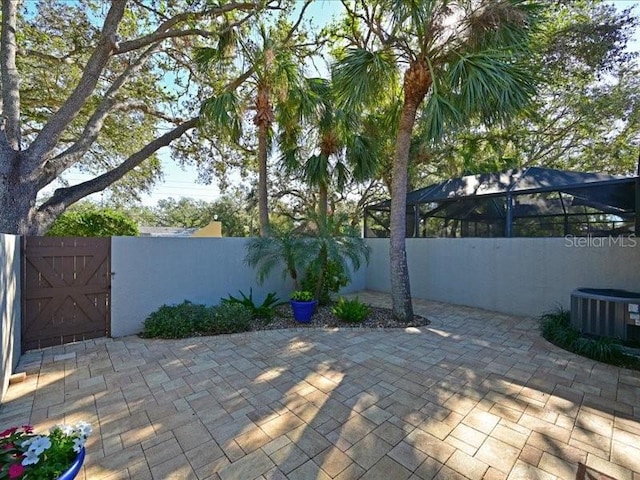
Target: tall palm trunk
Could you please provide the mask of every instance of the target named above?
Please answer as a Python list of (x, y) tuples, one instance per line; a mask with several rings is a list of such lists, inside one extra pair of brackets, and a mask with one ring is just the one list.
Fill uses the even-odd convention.
[(417, 61), (411, 64), (405, 75), (404, 84), (404, 102), (400, 120), (392, 169), (390, 220), (390, 271), (392, 306), (393, 316), (399, 320), (407, 322), (413, 319), (413, 310), (411, 298), (410, 283), (406, 254), (406, 200), (408, 177), (408, 166), (411, 138), (418, 108), (431, 85), (431, 77), (427, 65), (421, 61)]
[(328, 187), (326, 182), (320, 182), (318, 191), (319, 195), (317, 209), (318, 218), (322, 225), (326, 225), (326, 223), (328, 212)]
[(268, 194), (267, 185), (268, 131), (275, 119), (274, 114), (269, 97), (271, 93), (267, 85), (259, 85), (256, 100), (256, 114), (254, 118), (254, 122), (258, 128), (258, 202), (259, 216), (260, 236), (264, 237), (269, 235)]
[(269, 227), (268, 201), (267, 176), (267, 126), (262, 122), (258, 127), (258, 202), (259, 218), (260, 236), (264, 237), (268, 235)]

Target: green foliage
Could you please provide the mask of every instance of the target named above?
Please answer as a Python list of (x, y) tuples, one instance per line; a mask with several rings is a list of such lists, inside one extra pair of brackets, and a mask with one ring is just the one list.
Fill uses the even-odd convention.
[(252, 288), (250, 288), (249, 296), (247, 296), (241, 291), (239, 291), (241, 298), (234, 297), (229, 294), (229, 298), (222, 300), (222, 304), (229, 303), (243, 305), (252, 312), (252, 317), (258, 319), (271, 320), (276, 312), (275, 307), (284, 303), (280, 301), (275, 292), (269, 292), (262, 303), (258, 305), (253, 299)]
[(151, 226), (193, 228), (202, 228), (206, 226), (212, 221), (217, 219), (221, 224), (223, 237), (243, 237), (251, 234), (250, 229), (252, 222), (252, 209), (251, 202), (242, 188), (233, 188), (230, 193), (210, 202), (183, 197), (177, 200), (171, 197), (159, 200), (156, 206), (152, 207), (142, 206), (130, 206), (120, 209), (140, 225)]
[(269, 274), (279, 266), (282, 270), (282, 278), (289, 276), (294, 283), (295, 288), (298, 288), (299, 272), (304, 270), (311, 260), (309, 251), (306, 247), (302, 239), (291, 230), (281, 234), (274, 232), (273, 236), (251, 238), (247, 243), (247, 252), (244, 260), (246, 264), (256, 269), (258, 282), (262, 284)]
[(314, 297), (312, 292), (305, 290), (297, 290), (292, 293), (290, 298), (295, 301), (302, 302), (308, 302), (313, 301)]
[(345, 216), (337, 214), (324, 219), (315, 219), (304, 228), (289, 230), (281, 234), (274, 232), (273, 236), (253, 238), (247, 243), (247, 253), (245, 257), (245, 263), (257, 269), (258, 281), (263, 282), (272, 270), (278, 267), (282, 268), (283, 279), (288, 274), (293, 281), (296, 289), (300, 287), (300, 272), (306, 272), (305, 285), (301, 288), (313, 291), (314, 297), (321, 300), (328, 298), (330, 292), (335, 291), (349, 283), (349, 268), (359, 269), (363, 260), (368, 262), (369, 248), (362, 238), (356, 236), (347, 226)]
[(340, 298), (332, 310), (332, 313), (337, 316), (341, 320), (350, 323), (360, 323), (365, 320), (369, 313), (369, 309), (367, 305), (361, 302), (357, 298), (350, 300), (344, 298)]
[(252, 310), (243, 305), (234, 303), (224, 302), (218, 306), (212, 308), (214, 315), (212, 322), (209, 325), (209, 329), (202, 333), (209, 335), (213, 335), (244, 332), (251, 330), (251, 321), (253, 317)]
[(193, 336), (212, 335), (241, 332), (250, 330), (253, 316), (251, 309), (241, 304), (230, 302), (223, 302), (218, 306), (209, 307), (201, 304), (194, 304), (186, 300), (182, 303), (175, 305), (163, 305), (156, 311), (150, 314), (145, 321), (141, 336), (149, 338), (184, 338)]
[(592, 359), (598, 361), (617, 365), (625, 362), (625, 355), (620, 342), (614, 339), (604, 337), (596, 338), (581, 336), (579, 331), (570, 325), (570, 313), (566, 310), (560, 308), (554, 312), (548, 313), (541, 316), (541, 333), (544, 338), (562, 348), (572, 352)]
[[(446, 134), (441, 145), (419, 145), (420, 132), (415, 136), (412, 154), (415, 170), (413, 182), (422, 185), (457, 176), (531, 166), (622, 174), (633, 173), (637, 157), (637, 147), (634, 139), (640, 127), (640, 83), (636, 70), (637, 54), (630, 53), (628, 47), (639, 20), (632, 15), (602, 1), (582, 2), (545, 2), (542, 17), (531, 44), (532, 53), (527, 58), (528, 68), (535, 72), (538, 82), (538, 93), (530, 106), (507, 124), (483, 129), (473, 118), (469, 128), (454, 129)], [(427, 126), (423, 121), (419, 129), (425, 130)]]
[(152, 313), (145, 319), (142, 334), (143, 337), (152, 338), (183, 338), (201, 334), (210, 330), (217, 313), (214, 308), (198, 304), (194, 304), (186, 300), (183, 303), (174, 305), (162, 305), (159, 309)]
[[(343, 287), (348, 285), (349, 279), (343, 268), (345, 268), (339, 263), (331, 260), (327, 262), (324, 271), (324, 276), (321, 289), (318, 298), (319, 303), (323, 305), (328, 304), (331, 300), (331, 294), (336, 293)], [(306, 290), (315, 290), (319, 280), (319, 275), (322, 267), (316, 259), (309, 267), (306, 271), (305, 276), (301, 283), (301, 287)]]
[(574, 344), (574, 352), (592, 359), (603, 362), (616, 364), (622, 360), (624, 356), (624, 351), (620, 343), (616, 340), (607, 337), (593, 338), (580, 337)]
[(570, 325), (570, 312), (562, 308), (559, 308), (552, 312), (546, 313), (541, 316), (541, 323), (540, 325), (541, 333), (544, 338), (557, 345), (568, 350), (573, 351), (577, 342), (580, 338), (580, 333)]
[(139, 233), (136, 223), (121, 212), (110, 209), (100, 209), (96, 207), (87, 207), (70, 210), (59, 216), (47, 233), (47, 236), (58, 237), (70, 236), (89, 237), (130, 236), (137, 236)]

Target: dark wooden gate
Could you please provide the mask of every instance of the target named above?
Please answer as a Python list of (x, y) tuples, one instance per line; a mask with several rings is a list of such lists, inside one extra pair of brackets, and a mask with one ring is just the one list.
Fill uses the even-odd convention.
[(87, 339), (108, 336), (110, 325), (110, 238), (23, 237), (22, 301), (22, 347), (23, 351)]

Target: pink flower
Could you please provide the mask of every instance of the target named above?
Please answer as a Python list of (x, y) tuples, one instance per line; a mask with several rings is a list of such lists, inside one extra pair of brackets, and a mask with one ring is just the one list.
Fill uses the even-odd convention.
[(33, 426), (29, 425), (23, 425), (22, 428), (23, 429), (25, 433), (29, 434), (33, 433)]
[(0, 433), (0, 437), (5, 437), (9, 436), (13, 434), (17, 431), (17, 427), (13, 427), (1, 432)]
[(22, 465), (18, 463), (19, 464), (12, 464), (9, 469), (8, 472), (8, 478), (11, 479), (16, 479), (20, 477), (21, 477), (25, 470), (25, 469)]

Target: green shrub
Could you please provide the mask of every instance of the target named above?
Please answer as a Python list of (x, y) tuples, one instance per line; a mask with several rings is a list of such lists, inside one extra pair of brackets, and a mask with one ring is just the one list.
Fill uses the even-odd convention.
[(218, 306), (213, 308), (214, 315), (212, 320), (206, 333), (213, 335), (219, 334), (244, 332), (250, 330), (251, 326), (251, 321), (253, 317), (252, 310), (242, 304), (229, 302), (223, 302)]
[(349, 278), (346, 274), (341, 264), (335, 261), (328, 260), (323, 273), (318, 261), (314, 261), (306, 271), (305, 276), (301, 283), (302, 290), (315, 291), (322, 271), (323, 279), (318, 300), (320, 304), (325, 305), (331, 301), (331, 294), (336, 293), (343, 287), (349, 284)]
[(581, 336), (579, 331), (570, 325), (570, 312), (561, 308), (554, 312), (548, 313), (541, 316), (541, 333), (544, 338), (562, 348), (572, 352), (604, 363), (617, 364), (623, 363), (627, 360), (620, 342), (614, 339), (604, 337), (596, 338)]
[(333, 314), (337, 316), (341, 320), (350, 323), (360, 323), (365, 320), (369, 313), (369, 309), (367, 305), (361, 302), (357, 298), (350, 300), (344, 298), (340, 298), (335, 306), (332, 310)]
[(251, 310), (253, 318), (259, 318), (267, 320), (267, 321), (272, 319), (276, 312), (275, 308), (283, 303), (280, 301), (275, 292), (270, 292), (266, 297), (262, 304), (258, 305), (254, 302), (252, 295), (252, 288), (250, 288), (250, 292), (248, 297), (241, 291), (239, 291), (241, 298), (232, 297), (229, 293), (229, 298), (225, 299), (222, 299), (222, 303), (227, 303), (243, 305), (244, 306)]
[(311, 291), (301, 290), (297, 290), (292, 293), (290, 298), (295, 301), (302, 302), (309, 302), (313, 300), (313, 295)]
[(69, 210), (59, 216), (49, 230), (46, 235), (53, 237), (64, 237), (68, 236), (91, 237), (128, 236), (135, 236), (139, 235), (137, 224), (123, 213), (106, 208), (90, 207), (84, 207), (81, 209)]
[(214, 312), (212, 308), (204, 305), (194, 304), (186, 300), (183, 303), (174, 305), (162, 305), (159, 309), (152, 313), (145, 319), (142, 334), (143, 337), (154, 338), (185, 338), (209, 330), (210, 325), (214, 318)]
[(624, 356), (624, 352), (619, 342), (613, 339), (604, 337), (598, 338), (590, 338), (582, 337), (575, 344), (574, 352), (592, 359), (608, 363), (616, 363), (621, 361)]

